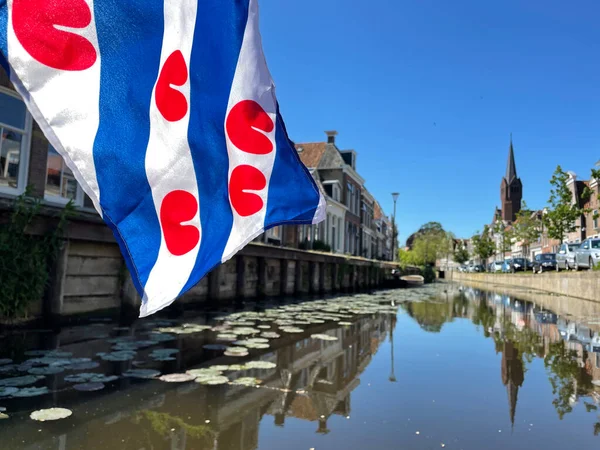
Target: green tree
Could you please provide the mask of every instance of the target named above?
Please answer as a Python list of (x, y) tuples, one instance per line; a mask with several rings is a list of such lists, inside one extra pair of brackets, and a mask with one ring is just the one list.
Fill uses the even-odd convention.
[(529, 252), (529, 246), (538, 239), (541, 233), (541, 224), (540, 222), (527, 207), (526, 201), (523, 201), (521, 209), (516, 216), (516, 220), (513, 224), (512, 231), (513, 229), (513, 235), (515, 239), (522, 242), (523, 254), (526, 256)]
[(455, 251), (454, 252), (454, 261), (460, 264), (463, 264), (469, 260), (470, 256), (467, 249), (465, 245), (461, 242), (462, 243), (459, 243)]
[(480, 259), (484, 263), (489, 258), (495, 254), (496, 246), (490, 235), (489, 226), (486, 225), (482, 233), (481, 234), (477, 233), (472, 237), (474, 252)]
[(547, 212), (544, 216), (544, 221), (547, 231), (549, 237), (563, 242), (566, 235), (571, 232), (577, 230), (576, 220), (584, 213), (584, 209), (579, 206), (578, 203), (573, 201), (573, 193), (567, 184), (569, 177), (568, 173), (564, 172), (558, 165), (550, 181), (551, 186), (550, 197), (548, 201), (549, 207)]
[(497, 252), (501, 253), (503, 260), (505, 253), (511, 251), (512, 240), (514, 236), (513, 229), (502, 221), (501, 220), (497, 220), (494, 225), (493, 230), (494, 235), (501, 237), (498, 243)]

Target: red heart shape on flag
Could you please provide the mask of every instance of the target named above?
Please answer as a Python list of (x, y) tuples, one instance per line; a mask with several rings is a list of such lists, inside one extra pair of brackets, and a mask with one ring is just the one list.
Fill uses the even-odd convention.
[(184, 94), (172, 87), (173, 86), (181, 87), (188, 81), (188, 71), (186, 62), (181, 52), (177, 50), (170, 55), (165, 62), (160, 73), (156, 86), (155, 97), (157, 108), (165, 119), (170, 122), (175, 122), (184, 118), (188, 110), (188, 103)]
[(226, 122), (226, 128), (228, 136), (232, 143), (239, 149), (247, 153), (263, 155), (272, 152), (274, 147), (270, 139), (258, 130), (268, 133), (272, 132), (274, 128), (274, 124), (271, 118), (258, 103), (252, 100), (245, 100), (236, 104), (229, 113)]
[(255, 193), (249, 192), (245, 192), (246, 190), (259, 191), (266, 187), (266, 179), (263, 173), (258, 169), (252, 166), (246, 165), (240, 165), (235, 168), (231, 174), (229, 186), (229, 193), (232, 206), (240, 216), (245, 217), (258, 213), (263, 207), (264, 203), (261, 197)]
[(195, 196), (189, 192), (182, 190), (175, 190), (166, 195), (161, 205), (160, 212), (160, 220), (166, 245), (169, 252), (176, 256), (181, 256), (187, 254), (195, 248), (200, 239), (200, 230), (194, 225), (182, 225), (183, 222), (187, 222), (193, 219), (196, 215), (198, 211), (198, 202)]
[(45, 65), (56, 69), (68, 71), (80, 71), (85, 70), (93, 66), (97, 58), (97, 51), (89, 40), (77, 34), (67, 31), (57, 29), (56, 26), (78, 29), (83, 29), (90, 25), (92, 18), (89, 6), (85, 0), (13, 0), (11, 13), (13, 28), (17, 38), (25, 50), (36, 60)]

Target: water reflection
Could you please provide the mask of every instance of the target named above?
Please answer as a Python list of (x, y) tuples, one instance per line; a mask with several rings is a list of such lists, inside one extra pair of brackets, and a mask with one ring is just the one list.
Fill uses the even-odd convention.
[[(441, 285), (430, 291), (404, 291), (372, 297), (378, 303), (399, 305), (398, 315), (385, 312), (357, 316), (348, 327), (330, 323), (307, 326), (306, 333), (285, 335), (270, 349), (253, 353), (250, 359), (273, 363), (275, 368), (246, 370), (228, 377), (255, 377), (263, 381), (260, 387), (226, 385), (206, 386), (192, 382), (175, 384), (121, 377), (101, 392), (76, 392), (64, 383), (64, 374), (49, 375), (44, 382), (52, 395), (18, 399), (0, 398), (0, 406), (6, 407), (11, 418), (0, 422), (0, 448), (6, 449), (245, 450), (264, 448), (436, 448), (443, 443), (445, 448), (557, 448), (596, 445), (600, 428), (600, 342), (600, 305), (581, 304), (559, 298), (522, 293), (515, 296), (454, 285)], [(22, 333), (3, 341), (1, 358), (22, 358), (26, 351), (44, 346), (86, 357), (126, 343), (154, 327), (174, 326), (172, 321), (153, 320), (121, 328), (109, 323), (67, 328), (57, 333)], [(245, 358), (227, 358), (208, 344), (214, 343), (202, 334), (179, 335), (162, 346), (178, 351), (171, 360), (153, 362), (142, 356), (156, 349), (140, 349), (134, 361), (100, 361), (99, 373), (120, 374), (131, 368), (156, 369), (166, 373), (218, 364), (243, 364)], [(51, 423), (35, 423), (27, 417), (33, 409), (55, 406), (72, 408), (75, 414), (66, 421)], [(311, 333), (326, 333), (338, 340), (326, 341), (311, 338)], [(504, 420), (513, 432), (499, 435)], [(196, 322), (214, 323), (211, 314)], [(115, 344), (115, 334), (123, 339)], [(501, 399), (494, 394), (500, 388)]]
[[(403, 309), (427, 332), (439, 333), (445, 324), (453, 322), (456, 318), (467, 318), (480, 327), (485, 338), (493, 339), (497, 353), (501, 354), (501, 378), (507, 392), (510, 420), (514, 426), (519, 391), (525, 380), (528, 364), (538, 357), (543, 360), (554, 397), (552, 402), (560, 419), (573, 410), (574, 405), (582, 402), (588, 412), (597, 412), (600, 405), (600, 330), (594, 316), (588, 318), (593, 325), (586, 324), (567, 316), (560, 316), (540, 304), (493, 292), (461, 286), (449, 297), (447, 290), (443, 302), (431, 303), (404, 304)], [(600, 435), (600, 418), (594, 426), (594, 435)], [(538, 295), (537, 300), (542, 302), (545, 298)], [(574, 305), (579, 301), (572, 298)]]

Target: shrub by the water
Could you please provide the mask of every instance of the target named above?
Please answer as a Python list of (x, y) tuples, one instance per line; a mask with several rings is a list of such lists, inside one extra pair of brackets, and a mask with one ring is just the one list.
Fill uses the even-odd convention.
[(12, 212), (8, 222), (0, 226), (0, 286), (2, 287), (0, 295), (0, 318), (11, 319), (26, 317), (29, 304), (33, 301), (41, 299), (48, 281), (50, 269), (62, 244), (62, 236), (68, 217), (74, 211), (71, 202), (62, 210), (56, 227), (52, 230), (43, 235), (33, 235), (27, 232), (33, 221), (40, 211), (41, 203), (39, 199), (30, 198), (28, 189), (25, 193), (15, 199)]
[(428, 265), (424, 267), (423, 274), (424, 282), (427, 283), (431, 283), (435, 281), (436, 277), (435, 271), (433, 267)]

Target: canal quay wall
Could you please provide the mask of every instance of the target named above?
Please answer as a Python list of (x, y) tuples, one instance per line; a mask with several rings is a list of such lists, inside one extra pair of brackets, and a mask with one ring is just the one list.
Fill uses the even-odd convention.
[[(174, 309), (206, 304), (216, 305), (248, 299), (258, 299), (266, 297), (316, 295), (340, 292), (352, 292), (393, 285), (391, 271), (398, 266), (394, 263), (336, 254), (301, 250), (255, 243), (251, 243), (230, 260), (216, 268), (188, 292), (173, 304)], [(111, 231), (95, 213), (78, 212), (70, 219), (65, 232), (65, 240), (50, 275), (49, 283), (43, 298), (32, 300), (28, 313), (29, 319), (71, 319), (83, 316), (91, 316), (119, 310), (137, 314), (141, 302)], [(56, 221), (43, 210), (30, 226), (28, 232), (34, 235), (44, 234), (51, 230)], [(7, 217), (2, 217), (6, 211), (0, 211), (0, 222)]]
[(489, 285), (509, 286), (528, 289), (591, 301), (600, 303), (600, 273), (587, 271), (585, 272), (549, 272), (541, 274), (492, 274), (482, 273), (476, 274), (453, 271), (446, 274), (446, 280), (450, 281), (483, 283)]

